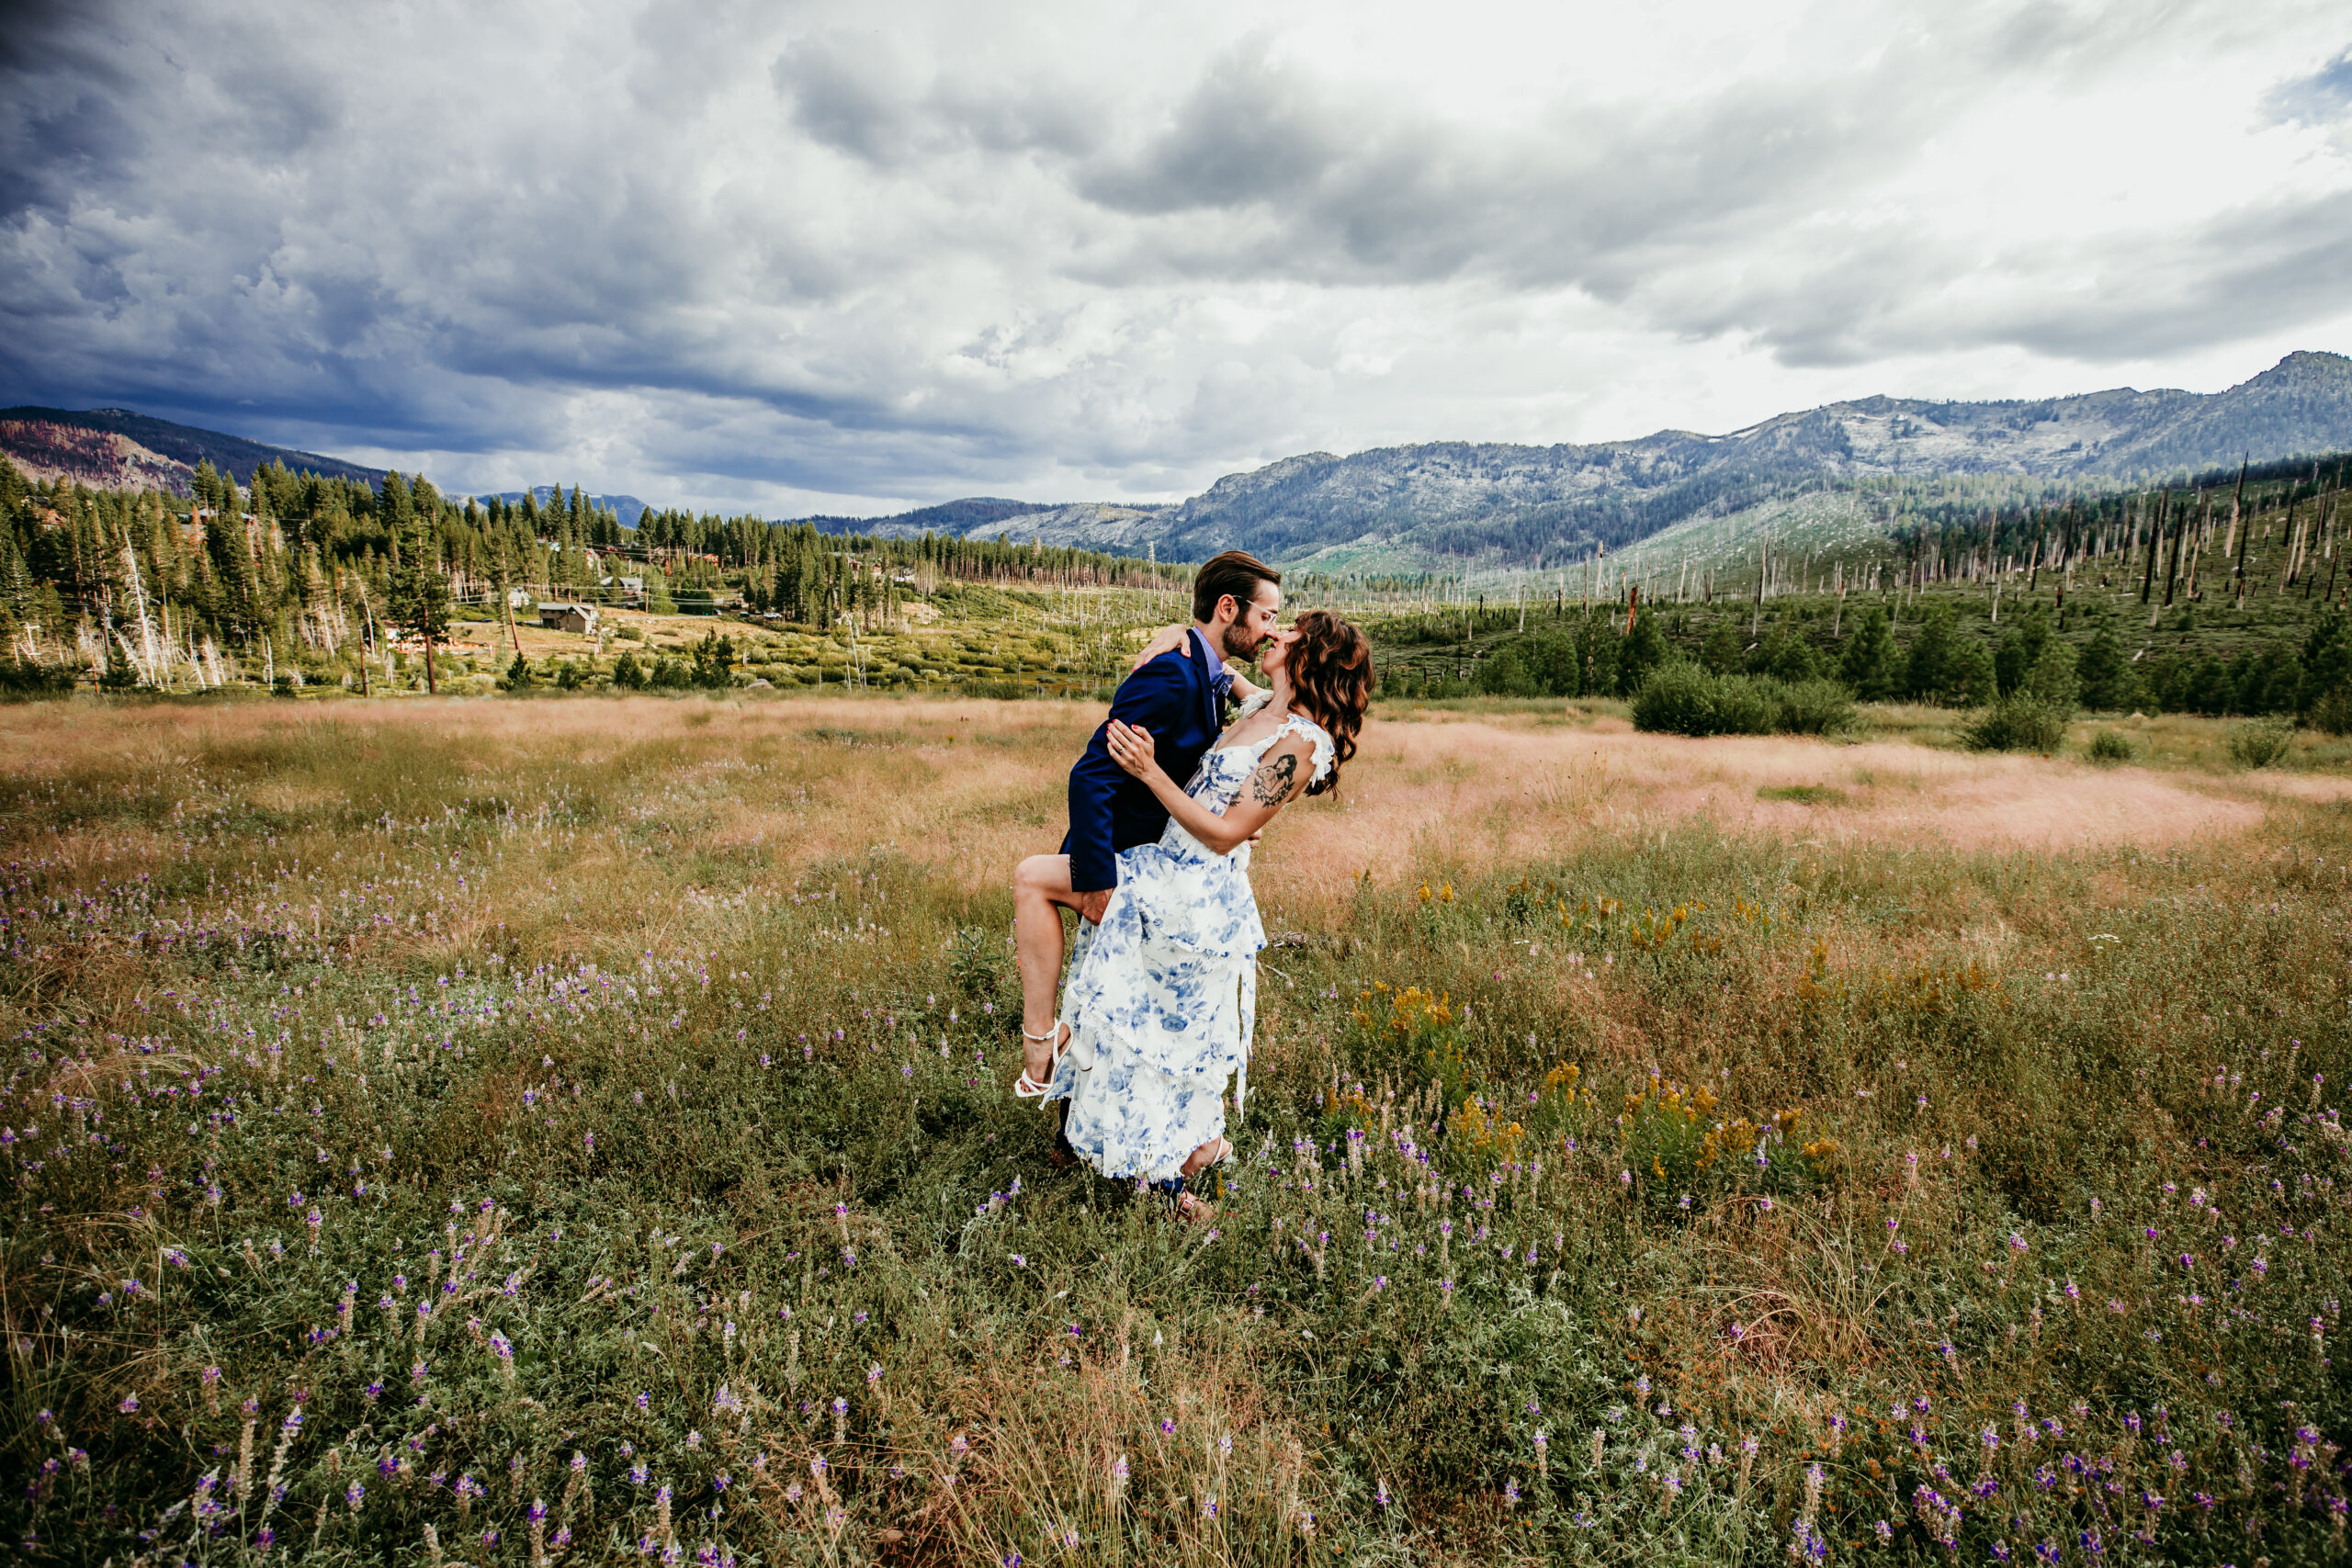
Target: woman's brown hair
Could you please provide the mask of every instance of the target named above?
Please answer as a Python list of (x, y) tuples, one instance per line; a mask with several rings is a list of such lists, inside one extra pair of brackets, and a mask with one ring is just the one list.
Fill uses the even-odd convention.
[(1337, 786), (1340, 768), (1355, 754), (1356, 739), (1375, 679), (1371, 645), (1362, 630), (1323, 610), (1303, 612), (1293, 625), (1299, 637), (1287, 654), (1289, 677), (1294, 690), (1294, 705), (1321, 726), (1331, 737), (1335, 752), (1330, 773), (1309, 784), (1306, 794), (1317, 795)]

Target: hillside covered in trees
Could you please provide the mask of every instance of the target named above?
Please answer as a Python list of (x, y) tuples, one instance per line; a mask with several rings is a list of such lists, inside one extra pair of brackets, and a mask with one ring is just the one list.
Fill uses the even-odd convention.
[(1142, 587), (1187, 580), (1190, 572), (1079, 551), (929, 536), (908, 540), (822, 535), (814, 525), (649, 510), (631, 530), (577, 487), (549, 502), (450, 500), (423, 478), (389, 474), (377, 485), (263, 465), (246, 488), (208, 463), (198, 465), (187, 497), (163, 489), (96, 491), (68, 480), (37, 484), (0, 458), (0, 669), (18, 687), (54, 687), (85, 678), (121, 688), (199, 689), (255, 681), (275, 685), (405, 683), (412, 653), (424, 686), (438, 683), (432, 658), (458, 615), (496, 621), (540, 599), (633, 605), (655, 612), (721, 613), (828, 626), (846, 618), (872, 626), (950, 581)]
[(2346, 571), (2343, 484), (2352, 456), (2188, 476), (2180, 484), (2005, 511), (1921, 510), (1891, 537), (1891, 557), (1862, 564), (1755, 550), (1738, 573), (1568, 570), (1549, 592), (1477, 594), (1455, 585), (1440, 600), (1374, 623), (1390, 694), (1634, 697), (1668, 664), (1770, 680), (1788, 688), (1828, 682), (1851, 699), (1976, 706), (2030, 691), (2065, 709), (2299, 716), (2338, 731), (2352, 728), (2352, 574)]

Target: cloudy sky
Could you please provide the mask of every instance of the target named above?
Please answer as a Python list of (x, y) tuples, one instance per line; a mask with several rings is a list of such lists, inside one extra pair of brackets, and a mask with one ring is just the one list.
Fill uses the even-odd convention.
[(0, 402), (118, 406), (427, 473), (447, 489), (482, 491), (558, 480), (727, 511), (874, 513), (970, 493), (1039, 499), (1173, 498), (1283, 455), (1436, 439), (1595, 441), (1676, 426), (1717, 432), (1842, 396), (2041, 396), (2123, 384), (2219, 389), (2297, 348), (2352, 349), (2352, 15), (2307, 1), (1448, 4), (746, 4), (693, 1), (0, 3)]

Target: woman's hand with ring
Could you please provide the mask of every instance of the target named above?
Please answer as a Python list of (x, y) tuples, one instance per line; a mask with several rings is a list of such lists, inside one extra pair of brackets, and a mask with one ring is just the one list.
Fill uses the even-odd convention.
[(1152, 740), (1148, 731), (1114, 719), (1106, 726), (1106, 745), (1113, 759), (1125, 771), (1139, 779), (1149, 781), (1159, 771)]

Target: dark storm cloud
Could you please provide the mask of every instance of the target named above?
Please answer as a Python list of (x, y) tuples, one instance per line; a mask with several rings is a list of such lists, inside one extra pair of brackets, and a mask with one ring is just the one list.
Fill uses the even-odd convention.
[[(1247, 45), (1210, 65), (1165, 128), (1136, 149), (1080, 169), (1075, 183), (1089, 198), (1124, 212), (1191, 219), (1182, 233), (1154, 233), (1150, 254), (1185, 275), (1408, 284), (1484, 272), (1516, 288), (1570, 284), (1683, 334), (1747, 333), (1791, 367), (1853, 366), (1889, 355), (1999, 344), (2096, 363), (2208, 347), (2341, 310), (2346, 197), (2263, 205), (2177, 231), (2071, 244), (2017, 245), (1992, 258), (1916, 225), (1810, 233), (1800, 251), (1785, 244), (1791, 229), (1905, 165), (1995, 78), (2123, 69), (2145, 43), (2071, 13), (2033, 6), (1975, 37), (1921, 38), (1883, 53), (1870, 68), (1827, 82), (1738, 85), (1700, 104), (1645, 111), (1564, 104), (1539, 128), (1482, 137), (1413, 113), (1375, 112)], [(2352, 106), (2352, 55), (2272, 95), (2283, 116), (2335, 118)], [(2088, 296), (2050, 282), (2088, 266), (2098, 276)], [(1720, 258), (1748, 260), (1727, 282)], [(1957, 302), (1943, 290), (1977, 285)]]
[(6, 94), (6, 110), (0, 114), (0, 216), (36, 203), (63, 201), (78, 180), (102, 176), (131, 157), (142, 141), (135, 120), (119, 110), (133, 82), (117, 6), (14, 2), (0, 6), (0, 94)]
[(1476, 272), (1520, 288), (1572, 283), (1608, 299), (1624, 299), (1656, 266), (1723, 243), (1748, 243), (1900, 168), (2002, 74), (2022, 79), (2121, 69), (2136, 50), (2122, 26), (2053, 6), (2028, 6), (1970, 27), (1902, 34), (1867, 62), (1846, 71), (1733, 84), (1697, 102), (1560, 102), (1532, 123), (1503, 130), (1456, 124), (1385, 96), (1332, 86), (1253, 39), (1211, 61), (1161, 128), (1077, 168), (1073, 184), (1087, 198), (1122, 213), (1187, 220), (1184, 232), (1153, 231), (1152, 252), (1193, 275), (1413, 283)]
[(770, 65), (770, 79), (796, 124), (816, 141), (887, 170), (918, 156), (943, 157), (967, 146), (1000, 153), (1047, 153), (1069, 157), (1090, 152), (1096, 141), (1091, 126), (1104, 111), (1091, 93), (1048, 79), (944, 71), (924, 80), (889, 37), (870, 32), (818, 34), (794, 40)]
[(916, 128), (915, 107), (896, 62), (885, 49), (819, 36), (796, 44), (775, 61), (770, 73), (776, 88), (793, 106), (793, 121), (820, 142), (880, 165), (894, 164), (907, 153)]

